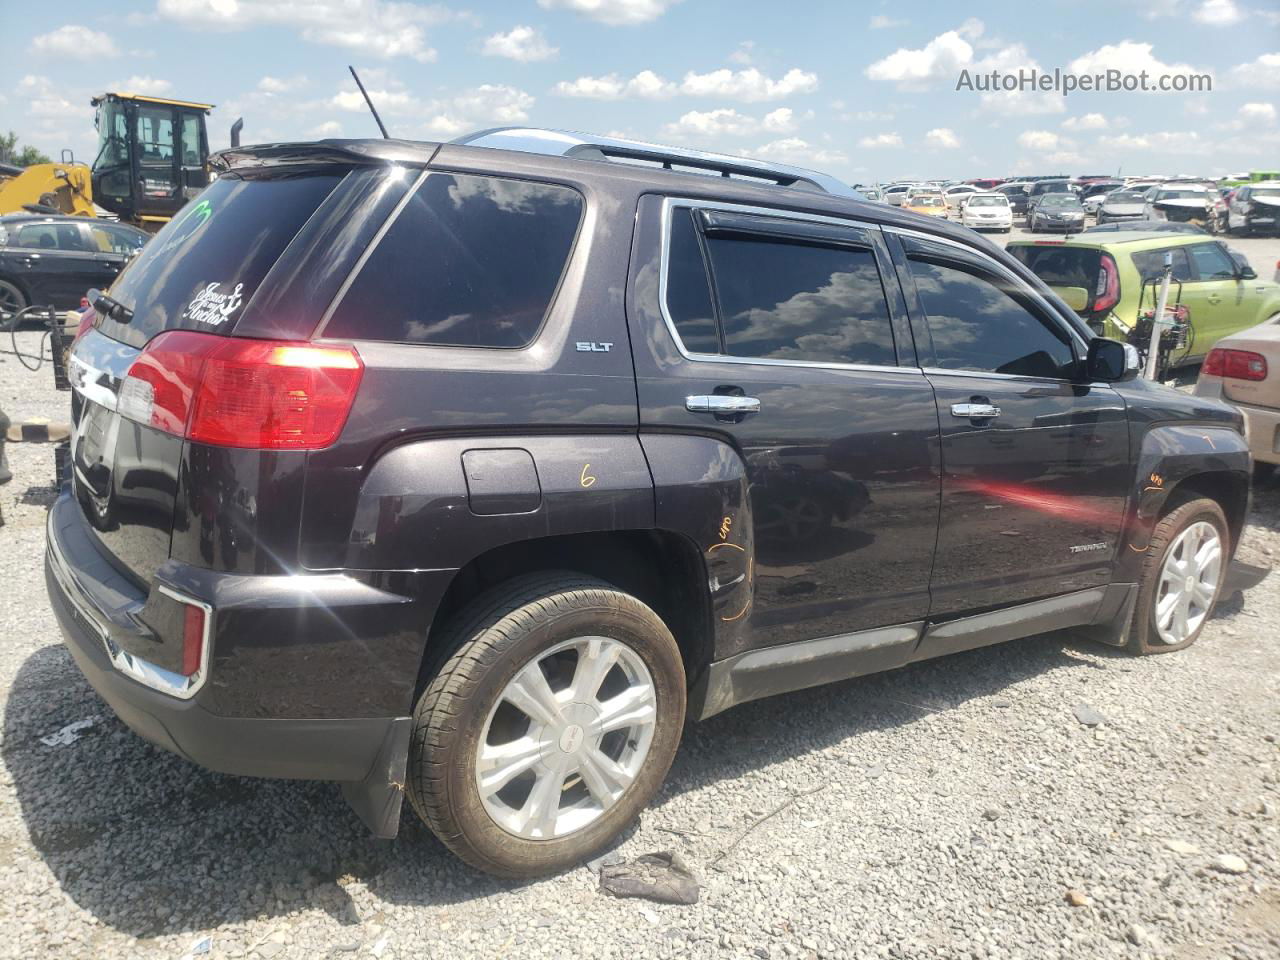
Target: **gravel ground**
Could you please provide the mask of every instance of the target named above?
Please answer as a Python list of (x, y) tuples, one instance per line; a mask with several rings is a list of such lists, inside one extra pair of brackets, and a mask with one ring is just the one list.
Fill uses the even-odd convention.
[[(53, 457), (48, 446), (10, 446), (15, 481), (0, 489), (6, 578), (0, 592), (0, 758), (0, 957), (182, 957), (209, 936), (211, 957), (818, 957), (1275, 959), (1280, 952), (1280, 575), (1224, 603), (1196, 646), (1180, 654), (1136, 660), (1102, 647), (1047, 636), (957, 655), (882, 675), (746, 705), (689, 729), (664, 791), (617, 850), (625, 858), (666, 848), (681, 852), (703, 881), (701, 902), (690, 908), (614, 899), (600, 892), (589, 867), (531, 884), (502, 883), (464, 869), (407, 813), (397, 842), (370, 840), (331, 784), (249, 780), (208, 773), (146, 744), (122, 726), (89, 688), (61, 646), (45, 599), (40, 560)], [(24, 373), (4, 343), (0, 358), (0, 402), (14, 419), (63, 416), (68, 398), (51, 390), (50, 372)], [(1252, 559), (1280, 555), (1280, 482), (1258, 489), (1244, 549)], [(82, 722), (75, 742), (51, 746), (40, 739)], [(1080, 722), (1081, 704), (1102, 715), (1096, 727)]]

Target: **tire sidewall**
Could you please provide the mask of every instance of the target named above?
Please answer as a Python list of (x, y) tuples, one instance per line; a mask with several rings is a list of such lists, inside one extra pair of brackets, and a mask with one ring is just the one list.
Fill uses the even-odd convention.
[[(1168, 514), (1157, 524), (1152, 536), (1152, 547), (1158, 547), (1158, 553), (1153, 554), (1144, 565), (1129, 647), (1136, 653), (1149, 654), (1173, 652), (1185, 649), (1195, 643), (1207, 625), (1219, 599), (1227, 576), (1228, 558), (1230, 554), (1230, 533), (1225, 516), (1216, 502), (1206, 499), (1197, 499), (1179, 506)], [(1187, 639), (1177, 644), (1168, 644), (1161, 639), (1156, 627), (1155, 610), (1161, 572), (1173, 547), (1181, 533), (1193, 524), (1202, 521), (1211, 523), (1219, 533), (1223, 552), (1223, 563), (1214, 597), (1204, 621)]]
[[(608, 844), (637, 816), (663, 782), (679, 742), (685, 711), (684, 670), (675, 642), (657, 615), (626, 594), (613, 593), (609, 602), (577, 607), (562, 614), (536, 617), (531, 627), (510, 629), (510, 614), (493, 626), (504, 626), (503, 649), (495, 668), (486, 671), (465, 691), (471, 714), (464, 718), (457, 735), (444, 747), (445, 793), (455, 821), (467, 845), (497, 873), (513, 873), (508, 864), (519, 862), (521, 874), (542, 873), (579, 862)], [(529, 840), (514, 836), (495, 823), (484, 808), (475, 780), (475, 758), (491, 712), (506, 684), (538, 654), (567, 639), (583, 636), (603, 636), (628, 645), (644, 662), (654, 683), (657, 719), (653, 737), (641, 772), (614, 805), (586, 828), (560, 839)]]

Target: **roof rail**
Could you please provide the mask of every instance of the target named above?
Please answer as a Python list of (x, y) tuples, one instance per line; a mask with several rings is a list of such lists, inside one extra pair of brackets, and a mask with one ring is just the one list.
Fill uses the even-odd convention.
[(703, 172), (723, 177), (763, 181), (778, 185), (861, 199), (861, 194), (832, 176), (803, 168), (739, 157), (640, 141), (598, 136), (570, 131), (523, 127), (500, 127), (478, 131), (452, 140), (455, 144), (602, 161), (616, 161), (649, 164), (681, 172)]

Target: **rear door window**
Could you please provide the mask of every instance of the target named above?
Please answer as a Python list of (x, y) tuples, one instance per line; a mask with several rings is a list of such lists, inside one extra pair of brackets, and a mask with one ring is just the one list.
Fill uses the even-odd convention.
[(700, 238), (692, 220), (692, 211), (686, 208), (675, 208), (672, 214), (666, 297), (667, 308), (685, 349), (690, 352), (714, 354), (721, 352), (721, 345)]
[(244, 179), (230, 174), (218, 178), (145, 245), (111, 288), (108, 294), (134, 313), (127, 325), (100, 316), (99, 329), (108, 336), (139, 346), (166, 329), (193, 329), (211, 333), (230, 334), (244, 307), (284, 249), (344, 176), (345, 170)]
[(364, 264), (320, 334), (327, 337), (457, 346), (519, 348), (529, 344), (538, 332), (558, 286), (576, 237), (583, 211), (582, 196), (568, 187), (511, 179), (434, 172), (427, 177)]

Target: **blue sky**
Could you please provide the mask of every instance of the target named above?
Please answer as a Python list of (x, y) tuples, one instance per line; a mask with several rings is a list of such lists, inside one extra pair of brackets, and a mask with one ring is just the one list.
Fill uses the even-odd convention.
[[(487, 125), (524, 124), (611, 133), (768, 158), (824, 169), (848, 180), (1052, 173), (1221, 173), (1280, 165), (1280, 9), (1273, 0), (1191, 0), (946, 4), (914, 2), (780, 3), (751, 0), (524, 0), (430, 4), (383, 0), (66, 0), (46, 5), (0, 0), (0, 30), (7, 52), (0, 64), (0, 125), (53, 155), (66, 146), (92, 160), (95, 137), (88, 97), (109, 88), (212, 102), (210, 141), (225, 146), (231, 121), (243, 115), (246, 142), (378, 134), (345, 70), (355, 63), (394, 136), (444, 140)], [(962, 69), (977, 73), (1020, 68), (1093, 74), (1110, 68), (1159, 75), (1209, 74), (1212, 93), (984, 93), (955, 90)]]

